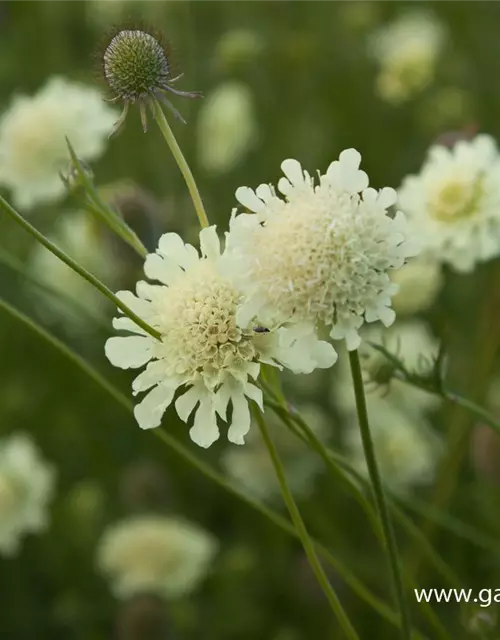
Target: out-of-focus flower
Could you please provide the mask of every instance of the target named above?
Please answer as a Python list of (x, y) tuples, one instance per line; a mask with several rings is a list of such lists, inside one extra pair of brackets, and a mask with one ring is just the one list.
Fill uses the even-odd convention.
[(106, 344), (106, 355), (112, 364), (123, 369), (147, 367), (133, 382), (134, 394), (151, 390), (135, 408), (134, 413), (140, 428), (147, 429), (157, 427), (179, 388), (186, 392), (176, 398), (175, 407), (180, 418), (186, 423), (194, 412), (194, 421), (189, 433), (192, 440), (202, 447), (209, 447), (219, 436), (218, 417), (227, 421), (228, 404), (232, 403), (232, 416), (229, 422), (228, 439), (235, 444), (242, 444), (250, 427), (249, 400), (253, 400), (262, 408), (262, 391), (250, 381), (258, 378), (261, 363), (287, 367), (296, 372), (307, 373), (318, 367), (329, 367), (335, 362), (336, 354), (332, 346), (313, 335), (307, 326), (280, 327), (277, 323), (262, 325), (256, 316), (250, 316), (244, 325), (236, 320), (243, 297), (232, 281), (231, 265), (220, 252), (220, 241), (213, 226), (199, 232), (201, 256), (192, 245), (187, 244), (175, 233), (164, 234), (160, 239), (157, 252), (148, 256), (145, 263), (145, 276), (161, 283), (155, 286), (143, 281), (137, 284), (137, 296), (127, 291), (118, 292), (118, 297), (162, 336), (160, 340), (153, 338), (127, 317), (114, 318), (114, 327), (132, 334), (124, 337), (111, 337)]
[[(89, 329), (88, 316), (81, 314), (64, 300), (71, 300), (89, 309), (89, 313), (99, 314), (105, 307), (106, 301), (102, 294), (69, 267), (42, 246), (37, 244), (29, 260), (29, 269), (37, 279), (49, 285), (61, 294), (61, 300), (39, 289), (34, 289), (41, 303), (39, 308), (49, 321), (61, 320), (70, 331), (81, 333)], [(79, 263), (99, 278), (109, 283), (117, 282), (118, 275), (94, 220), (85, 212), (68, 212), (58, 220), (56, 227), (49, 238)]]
[[(415, 387), (393, 377), (387, 358), (369, 345), (368, 341), (381, 345), (398, 358), (410, 372), (429, 373), (433, 361), (438, 355), (438, 343), (430, 333), (424, 322), (415, 320), (397, 323), (392, 328), (371, 327), (363, 332), (363, 347), (361, 353), (361, 362), (367, 388), (367, 398), (385, 398), (386, 402), (402, 412), (418, 417), (437, 408), (441, 401), (439, 397)], [(352, 382), (347, 358), (340, 357), (336, 371), (334, 393), (335, 404), (342, 410), (349, 412), (355, 410), (355, 401), (352, 388)]]
[(440, 290), (443, 283), (443, 279), (440, 262), (434, 257), (421, 255), (405, 264), (402, 268), (394, 272), (391, 278), (393, 282), (399, 286), (399, 290), (392, 299), (392, 305), (397, 315), (410, 315), (427, 309), (431, 306)]
[(183, 596), (191, 592), (206, 575), (217, 551), (217, 543), (213, 536), (197, 526), (177, 518), (155, 515), (144, 515), (127, 519), (112, 526), (103, 536), (98, 548), (98, 565), (100, 570), (110, 580), (113, 593), (119, 598), (126, 598), (143, 593), (147, 593), (170, 598)]
[(423, 90), (434, 78), (437, 61), (444, 45), (445, 39), (445, 32), (442, 26), (432, 14), (425, 12), (420, 11), (403, 14), (393, 22), (377, 30), (370, 40), (370, 49), (373, 56), (379, 64), (380, 70), (377, 79), (377, 88), (382, 98), (394, 104), (402, 103)]
[(200, 163), (206, 171), (214, 173), (225, 173), (239, 164), (246, 154), (250, 151), (257, 141), (257, 126), (252, 93), (250, 89), (246, 84), (236, 81), (227, 81), (215, 89), (207, 98), (199, 114), (198, 127), (198, 153)]
[(48, 524), (48, 506), (54, 492), (55, 476), (55, 470), (42, 459), (38, 450), (29, 437), (23, 434), (14, 434), (3, 438), (0, 442), (0, 554), (9, 555), (14, 555), (18, 550), (22, 537), (28, 533), (37, 533), (45, 529)]
[(420, 174), (406, 177), (399, 191), (399, 205), (407, 215), (411, 227), (428, 254), (462, 272), (471, 272), (477, 264), (497, 257), (500, 253), (500, 155), (493, 139), (486, 135), (480, 135), (469, 141), (460, 141), (451, 149), (440, 146), (431, 147)]
[[(442, 446), (440, 440), (423, 419), (418, 420), (400, 408), (395, 406), (384, 399), (368, 395), (367, 405), (375, 451), (383, 481), (396, 493), (404, 493), (414, 486), (425, 485), (433, 480), (437, 464), (442, 453)], [(345, 435), (345, 445), (353, 467), (364, 476), (368, 478), (368, 473), (360, 433), (355, 414), (351, 414), (351, 419)]]
[[(226, 449), (222, 462), (227, 474), (243, 489), (255, 497), (266, 500), (272, 500), (281, 497), (280, 486), (268, 451), (257, 426), (253, 424), (244, 449)], [(312, 451), (292, 432), (273, 415), (268, 422), (272, 437), (285, 468), (288, 483), (294, 495), (307, 496), (312, 490), (315, 478), (323, 468), (320, 457)], [(325, 440), (331, 431), (326, 415), (315, 405), (306, 405), (300, 408), (300, 413), (308, 425), (319, 439)]]
[(264, 42), (261, 36), (258, 32), (251, 29), (243, 28), (229, 30), (222, 35), (215, 47), (214, 58), (216, 65), (222, 70), (227, 70), (247, 64), (256, 64), (257, 59), (261, 56), (265, 48)]
[(368, 187), (368, 178), (365, 172), (359, 170), (361, 156), (355, 149), (341, 152), (339, 160), (332, 163), (317, 185), (296, 160), (285, 160), (281, 165), (286, 177), (279, 180), (278, 189), (286, 198), (279, 198), (272, 187), (263, 183), (254, 191), (247, 187), (240, 187), (235, 194), (239, 202), (255, 213), (233, 215), (228, 236), (228, 252), (232, 260), (232, 272), (248, 298), (239, 314), (243, 321), (257, 315), (265, 324), (268, 316), (277, 317), (283, 322), (296, 321), (308, 323), (314, 331), (319, 323), (331, 327), (330, 337), (345, 340), (349, 350), (356, 349), (360, 343), (359, 329), (364, 322), (380, 320), (388, 327), (396, 316), (391, 306), (391, 297), (398, 288), (390, 281), (390, 273), (404, 264), (406, 258), (416, 254), (419, 250), (410, 240), (404, 215), (400, 211), (390, 218), (387, 209), (396, 202), (396, 192), (388, 187), (379, 191)]
[(104, 102), (100, 92), (93, 88), (55, 76), (33, 97), (21, 95), (14, 98), (10, 106), (0, 119), (0, 184), (12, 190), (14, 203), (21, 208), (27, 209), (41, 203), (54, 201), (60, 198), (67, 192), (59, 174), (67, 168), (68, 154), (65, 136), (69, 139), (79, 158), (89, 161), (97, 159), (105, 150), (107, 138), (116, 119), (116, 113)]

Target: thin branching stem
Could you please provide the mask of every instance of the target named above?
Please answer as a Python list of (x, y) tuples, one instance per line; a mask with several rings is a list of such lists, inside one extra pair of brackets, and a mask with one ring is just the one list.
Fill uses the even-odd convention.
[(405, 595), (399, 557), (395, 535), (389, 514), (381, 477), (379, 470), (369, 424), (367, 408), (358, 350), (349, 351), (349, 355), (358, 419), (360, 430), (369, 476), (371, 481), (373, 494), (383, 529), (395, 596), (401, 616), (402, 639), (407, 640), (411, 639), (411, 622), (409, 608)]

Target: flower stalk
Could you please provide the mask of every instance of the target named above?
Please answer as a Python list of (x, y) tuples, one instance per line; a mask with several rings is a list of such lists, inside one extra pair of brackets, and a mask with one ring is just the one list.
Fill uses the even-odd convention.
[(402, 575), (394, 530), (390, 518), (382, 482), (368, 420), (368, 416), (361, 369), (358, 351), (349, 351), (349, 356), (358, 418), (360, 430), (367, 466), (371, 482), (374, 497), (380, 519), (385, 541), (392, 578), (395, 598), (399, 607), (402, 636), (403, 640), (411, 640), (411, 623), (409, 609), (405, 596)]
[(151, 105), (155, 119), (163, 136), (167, 143), (182, 174), (184, 178), (188, 188), (201, 228), (205, 228), (209, 226), (208, 218), (198, 189), (193, 175), (173, 133), (161, 106), (159, 102), (156, 98), (152, 98)]
[(314, 548), (314, 544), (309, 536), (307, 529), (287, 483), (283, 466), (264, 419), (259, 411), (255, 410), (254, 414), (256, 418), (261, 434), (272, 461), (284, 500), (295, 528), (316, 578), (327, 598), (331, 608), (339, 622), (347, 638), (354, 640), (359, 640), (359, 637), (346, 614), (325, 573)]

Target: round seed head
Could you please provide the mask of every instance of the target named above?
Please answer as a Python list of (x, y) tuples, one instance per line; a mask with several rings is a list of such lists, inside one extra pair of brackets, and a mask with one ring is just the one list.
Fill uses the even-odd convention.
[(150, 34), (140, 30), (122, 30), (111, 40), (104, 53), (104, 74), (108, 84), (116, 99), (120, 99), (129, 102), (134, 102), (152, 94), (167, 84), (170, 77), (170, 67), (166, 52), (158, 40)]

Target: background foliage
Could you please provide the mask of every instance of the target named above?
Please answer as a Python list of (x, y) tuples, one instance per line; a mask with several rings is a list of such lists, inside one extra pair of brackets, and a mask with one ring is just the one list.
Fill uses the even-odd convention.
[[(2, 311), (0, 318), (2, 381), (0, 388), (0, 434), (29, 431), (58, 471), (58, 491), (48, 532), (27, 538), (18, 557), (0, 560), (0, 637), (10, 640), (103, 640), (115, 636), (121, 639), (286, 640), (342, 637), (305, 563), (300, 546), (242, 503), (205, 479), (149, 434), (139, 431), (132, 418), (54, 349)], [(407, 173), (419, 170), (426, 148), (442, 133), (472, 127), (500, 138), (500, 86), (498, 79), (500, 5), (482, 2), (125, 2), (2, 2), (0, 8), (0, 100), (5, 108), (15, 92), (34, 93), (50, 75), (58, 74), (92, 84), (100, 82), (95, 68), (101, 42), (112, 27), (130, 19), (153, 23), (174, 41), (185, 75), (179, 87), (209, 93), (225, 80), (241, 80), (250, 87), (255, 103), (258, 134), (245, 160), (221, 175), (213, 175), (200, 166), (197, 122), (200, 102), (176, 102), (189, 124), (174, 123), (176, 134), (197, 178), (210, 218), (225, 228), (237, 186), (277, 180), (281, 160), (295, 156), (312, 172), (324, 168), (346, 147), (357, 147), (373, 186), (397, 185)], [(200, 523), (220, 539), (220, 552), (209, 576), (193, 596), (166, 605), (153, 601), (118, 604), (95, 569), (95, 546), (105, 526), (120, 516), (153, 506)], [(445, 288), (427, 317), (449, 351), (449, 376), (455, 388), (484, 402), (497, 369), (500, 269), (495, 261), (464, 277), (447, 273)], [(94, 167), (98, 186), (130, 178), (157, 199), (159, 216), (140, 206), (130, 220), (151, 249), (161, 231), (176, 229), (191, 234), (196, 222), (181, 176), (157, 130), (142, 135), (138, 113), (132, 111), (124, 132), (111, 141), (104, 157)], [(410, 5), (430, 6), (449, 31), (449, 43), (435, 83), (403, 106), (386, 105), (377, 95), (373, 84), (377, 67), (366, 51), (368, 34)], [(499, 500), (500, 448), (496, 438), (489, 439), (484, 456), (475, 455), (471, 416), (445, 405), (433, 419), (437, 432), (465, 433), (453, 447), (461, 472), (453, 473), (453, 460), (445, 459), (445, 477), (452, 479), (441, 507), (494, 543), (500, 532)], [(334, 480), (323, 474), (317, 479), (313, 495), (300, 504), (312, 532), (322, 540), (380, 596), (389, 599), (387, 566), (360, 510)], [(108, 332), (88, 322), (84, 332), (75, 332), (45, 313), (22, 275), (0, 265), (1, 295), (51, 330), (95, 364), (115, 385), (128, 392), (130, 375), (117, 373), (105, 361), (102, 346)], [(465, 588), (498, 587), (500, 571), (498, 547), (481, 548), (453, 532), (436, 527), (431, 533), (441, 554), (459, 575)], [(351, 592), (338, 575), (331, 576), (363, 640), (397, 637), (394, 630)], [(327, 411), (332, 443), (338, 442), (341, 425), (328, 393), (329, 383), (320, 376), (291, 391)], [(227, 31), (242, 28), (256, 32), (263, 48), (245, 60), (221, 54), (218, 42)], [(33, 241), (2, 216), (0, 220), (1, 246), (25, 261), (33, 248)], [(78, 206), (70, 198), (59, 206), (41, 208), (33, 214), (33, 222), (46, 232)], [(453, 627), (456, 639), (473, 637), (462, 621), (469, 616), (451, 604), (438, 607), (438, 614)], [(121, 250), (120, 278), (124, 285), (135, 279), (138, 266), (130, 254)], [(421, 586), (441, 586), (431, 567), (424, 563), (418, 576)], [(169, 412), (164, 425), (181, 440), (187, 442), (186, 431)], [(217, 465), (227, 444), (223, 439), (202, 456)], [(149, 632), (134, 630), (134, 619), (141, 615), (157, 620)], [(421, 500), (436, 500), (435, 486), (414, 494)], [(404, 557), (415, 555), (413, 544), (400, 535)], [(105, 303), (108, 319), (114, 310)]]

